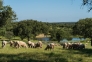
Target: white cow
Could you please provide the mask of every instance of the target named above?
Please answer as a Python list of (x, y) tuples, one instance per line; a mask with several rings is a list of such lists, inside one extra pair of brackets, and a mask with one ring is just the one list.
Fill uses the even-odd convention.
[(4, 40), (2, 42), (2, 48), (4, 48), (8, 42)]
[(29, 49), (30, 47), (33, 48), (35, 47), (35, 44), (33, 42), (29, 41), (28, 42)]
[(16, 40), (15, 45), (17, 48), (23, 47), (28, 48), (27, 44), (25, 42), (21, 41), (17, 41)]

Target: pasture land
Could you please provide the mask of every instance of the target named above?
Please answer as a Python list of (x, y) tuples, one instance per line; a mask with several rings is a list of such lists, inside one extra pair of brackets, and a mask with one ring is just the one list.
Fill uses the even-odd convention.
[(0, 43), (0, 62), (92, 62), (92, 47), (91, 47), (89, 42), (88, 45), (87, 44), (86, 49), (81, 50), (63, 49), (62, 46), (55, 46), (55, 49), (50, 51), (46, 50), (43, 49), (46, 47), (46, 44), (43, 45), (43, 48), (31, 48), (25, 49), (27, 48), (21, 48), (17, 49), (9, 46), (9, 44), (7, 44), (5, 48), (1, 48), (1, 41)]

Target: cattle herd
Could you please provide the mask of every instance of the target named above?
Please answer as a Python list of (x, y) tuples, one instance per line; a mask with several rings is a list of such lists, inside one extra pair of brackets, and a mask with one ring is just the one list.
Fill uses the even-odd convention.
[[(23, 41), (7, 41), (3, 40), (2, 43), (2, 48), (4, 48), (8, 43), (10, 46), (11, 47), (18, 48), (22, 47), (29, 48), (42, 48), (43, 44), (42, 41), (39, 41), (35, 43), (31, 41), (28, 41), (27, 43)], [(65, 49), (85, 49), (85, 44), (81, 43), (70, 43), (68, 42), (66, 43), (66, 42), (59, 45), (58, 46), (62, 46), (64, 50)], [(55, 46), (57, 46), (55, 43), (48, 43), (44, 50), (49, 50), (54, 49)]]
[(80, 43), (76, 42), (78, 43), (67, 43), (69, 42), (65, 43), (62, 44), (64, 50), (65, 49), (85, 49), (85, 44), (78, 42)]

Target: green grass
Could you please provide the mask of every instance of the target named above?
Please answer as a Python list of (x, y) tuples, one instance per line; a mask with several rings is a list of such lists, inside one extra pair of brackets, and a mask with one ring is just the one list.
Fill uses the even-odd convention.
[[(67, 49), (63, 49), (62, 46), (55, 46), (55, 49), (50, 51), (47, 50), (46, 52), (44, 49), (46, 46), (44, 43), (43, 48), (27, 48), (29, 49), (24, 48), (20, 48), (18, 49), (10, 47), (8, 43), (7, 46), (4, 48), (2, 49), (0, 46), (0, 62), (92, 62), (92, 47), (90, 46), (90, 42), (86, 47), (86, 49), (82, 50), (74, 50), (70, 49), (72, 50)], [(0, 45), (1, 47), (1, 43), (0, 41)]]

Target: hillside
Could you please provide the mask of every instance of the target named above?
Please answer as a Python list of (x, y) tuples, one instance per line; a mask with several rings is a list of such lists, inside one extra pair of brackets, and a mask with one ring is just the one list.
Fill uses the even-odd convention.
[(53, 22), (51, 23), (49, 24), (66, 24), (73, 25), (77, 22)]

